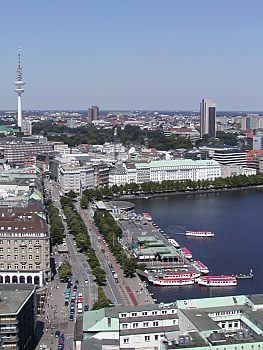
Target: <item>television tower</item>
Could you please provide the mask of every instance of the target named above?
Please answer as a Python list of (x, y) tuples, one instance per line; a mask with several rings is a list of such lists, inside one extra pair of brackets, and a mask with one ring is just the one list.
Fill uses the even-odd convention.
[(22, 124), (22, 93), (24, 92), (23, 85), (25, 84), (22, 80), (22, 69), (20, 59), (21, 53), (20, 48), (19, 46), (18, 53), (18, 62), (16, 72), (16, 79), (15, 83), (14, 83), (16, 87), (15, 92), (16, 92), (18, 96), (17, 115), (17, 125), (21, 130)]

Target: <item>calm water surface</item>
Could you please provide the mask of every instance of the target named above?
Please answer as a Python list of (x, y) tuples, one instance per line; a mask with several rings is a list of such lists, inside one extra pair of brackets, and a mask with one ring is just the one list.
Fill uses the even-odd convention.
[[(263, 293), (263, 191), (248, 191), (214, 194), (208, 194), (182, 197), (176, 196), (133, 200), (136, 206), (136, 213), (148, 211), (152, 214), (153, 220), (164, 232), (192, 251), (193, 258), (201, 260), (210, 270), (210, 275), (249, 273), (250, 269), (253, 268), (254, 278), (249, 280), (238, 280), (238, 286), (232, 287), (213, 288), (201, 287), (197, 285), (178, 287), (155, 287), (150, 284), (149, 289), (159, 301), (170, 302), (176, 299), (191, 298), (225, 295)], [(202, 238), (188, 237), (175, 234), (187, 230), (206, 230), (215, 232), (214, 238)]]

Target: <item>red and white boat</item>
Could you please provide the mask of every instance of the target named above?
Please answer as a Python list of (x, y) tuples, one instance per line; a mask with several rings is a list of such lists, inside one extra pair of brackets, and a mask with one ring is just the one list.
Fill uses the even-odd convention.
[(184, 247), (180, 249), (181, 253), (186, 257), (184, 258), (190, 259), (192, 258), (192, 254), (190, 250), (185, 247)]
[(208, 267), (201, 262), (202, 261), (196, 260), (195, 260), (193, 264), (193, 266), (203, 274), (205, 274), (209, 273), (209, 271)]
[(153, 280), (152, 282), (154, 285), (163, 286), (176, 286), (191, 285), (195, 283), (195, 279), (193, 278), (182, 277), (172, 278), (168, 278), (160, 277), (158, 278)]
[(237, 278), (229, 275), (223, 275), (221, 276), (202, 276), (200, 277), (196, 280), (199, 285), (201, 285), (211, 287), (217, 287), (236, 286), (237, 284)]
[(169, 286), (176, 285), (174, 286), (193, 284), (195, 280), (195, 278), (200, 277), (200, 274), (192, 271), (175, 271), (171, 272), (167, 272), (157, 275), (152, 275), (148, 277), (148, 280), (154, 284), (155, 285), (165, 285)]
[(210, 231), (185, 231), (186, 236), (202, 237), (213, 237), (214, 235), (214, 233)]

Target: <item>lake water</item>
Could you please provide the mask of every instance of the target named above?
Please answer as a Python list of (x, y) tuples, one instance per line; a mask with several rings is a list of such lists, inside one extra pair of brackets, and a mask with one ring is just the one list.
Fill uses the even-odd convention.
[[(259, 190), (246, 191), (183, 196), (171, 196), (155, 198), (133, 200), (137, 213), (150, 212), (154, 222), (171, 238), (176, 239), (181, 245), (191, 250), (194, 259), (201, 260), (210, 270), (209, 275), (234, 274), (248, 274), (251, 268), (253, 269), (254, 279), (238, 280), (238, 285), (234, 287), (210, 288), (194, 285), (178, 287), (155, 287), (149, 284), (149, 289), (158, 301), (169, 302), (177, 299), (239, 294), (248, 294), (263, 293), (263, 191)], [(187, 230), (206, 230), (215, 232), (214, 238), (206, 238), (188, 237), (175, 234)]]

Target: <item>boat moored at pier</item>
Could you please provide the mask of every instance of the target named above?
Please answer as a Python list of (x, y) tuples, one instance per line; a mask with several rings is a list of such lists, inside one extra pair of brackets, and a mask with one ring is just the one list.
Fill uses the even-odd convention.
[(192, 278), (183, 277), (171, 278), (167, 278), (161, 277), (156, 279), (155, 279), (151, 282), (155, 285), (160, 286), (178, 286), (193, 285), (195, 282), (196, 281)]
[(229, 275), (223, 275), (221, 276), (202, 276), (197, 279), (196, 282), (200, 285), (211, 287), (219, 287), (236, 286), (237, 284), (237, 278)]
[(196, 278), (200, 277), (200, 274), (196, 272), (192, 271), (172, 271), (170, 272), (166, 272), (158, 274), (153, 274), (148, 277), (148, 280), (154, 284), (154, 285), (173, 286), (184, 285), (193, 284)]

